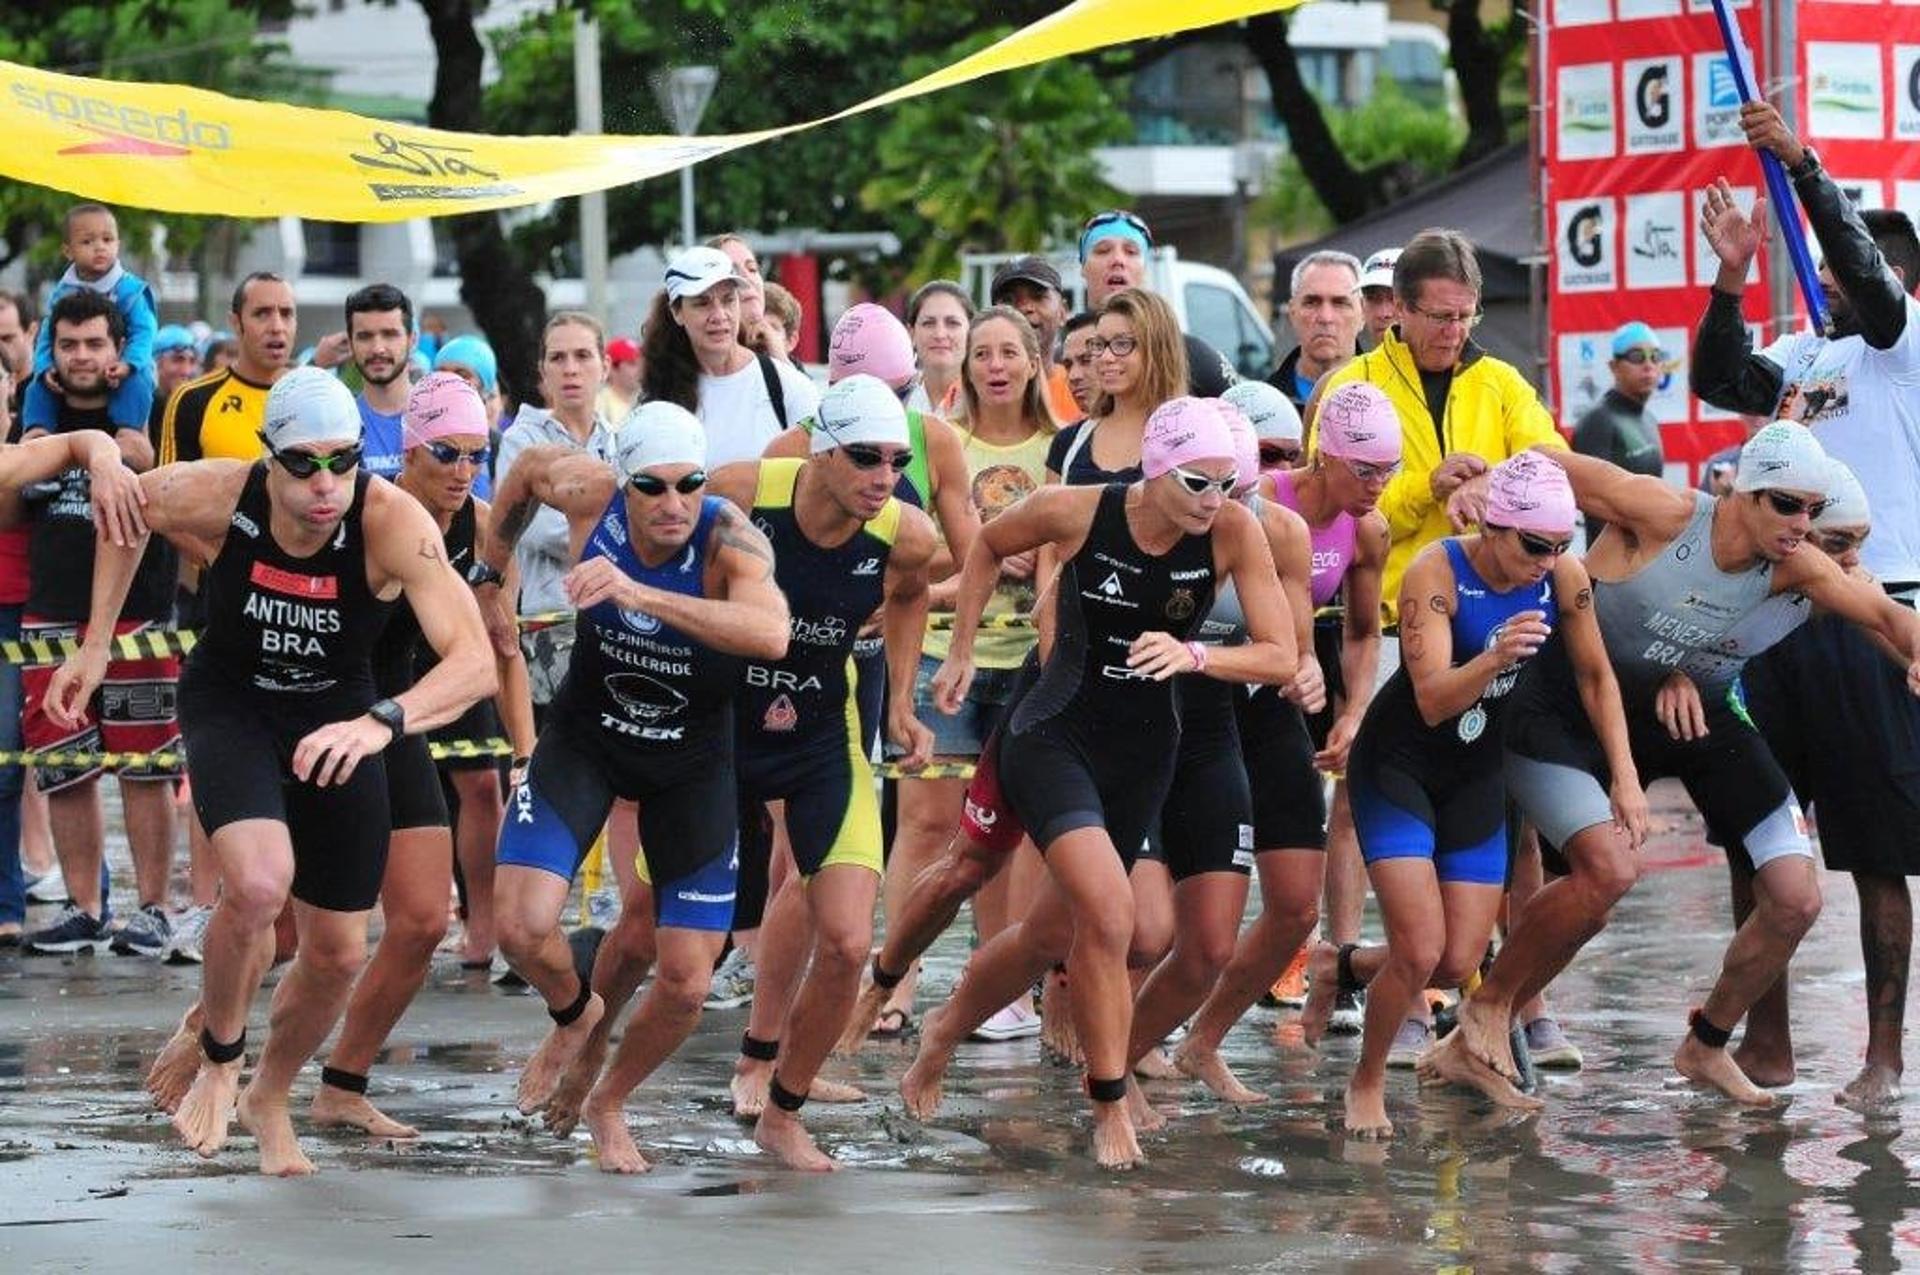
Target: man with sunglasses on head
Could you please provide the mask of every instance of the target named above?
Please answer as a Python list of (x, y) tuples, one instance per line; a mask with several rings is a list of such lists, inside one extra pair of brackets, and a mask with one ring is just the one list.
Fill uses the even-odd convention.
[[(1636, 320), (1620, 325), (1611, 338), (1613, 386), (1577, 421), (1572, 441), (1575, 452), (1602, 459), (1633, 473), (1659, 478), (1664, 476), (1664, 455), (1659, 421), (1647, 404), (1667, 373), (1667, 355), (1649, 324)], [(1586, 521), (1586, 544), (1594, 544), (1607, 524), (1591, 516)]]
[[(207, 933), (201, 997), (155, 1065), (155, 1090), (184, 1143), (205, 1157), (219, 1152), (235, 1110), (257, 1139), (262, 1173), (289, 1177), (314, 1171), (296, 1140), (288, 1108), (291, 1082), (334, 1027), (364, 959), (368, 917), (380, 891), (390, 828), (384, 753), (399, 738), (453, 720), (473, 700), (494, 690), (493, 660), (470, 591), (447, 563), (438, 530), (419, 503), (359, 469), (362, 424), (352, 393), (328, 373), (309, 368), (288, 373), (269, 391), (260, 436), (268, 461), (211, 460), (163, 466), (142, 476), (148, 526), (202, 564), (208, 623), (180, 681), (180, 709), (194, 803), (219, 867), (222, 893)], [(71, 720), (107, 672), (108, 639), (139, 562), (139, 546), (98, 546), (93, 611), (80, 652), (57, 672), (47, 693), (47, 711), (56, 721)], [(399, 697), (380, 698), (372, 671), (373, 646), (402, 598), (442, 662)], [(299, 952), (274, 994), (270, 1034), (249, 1087), (240, 1092), (248, 1008), (273, 955), (273, 926), (291, 894)]]
[[(651, 987), (628, 1024), (621, 1050), (583, 1108), (604, 1170), (634, 1174), (649, 1168), (625, 1128), (622, 1109), (626, 1095), (675, 1050), (696, 1025), (732, 917), (738, 864), (733, 708), (744, 660), (778, 660), (788, 646), (788, 608), (773, 578), (773, 555), (766, 538), (736, 508), (708, 491), (706, 431), (687, 409), (657, 400), (637, 408), (617, 433), (612, 465), (566, 444), (529, 446), (501, 484), (491, 531), (479, 556), (487, 572), (503, 572), (519, 538), (542, 505), (565, 517), (574, 564), (563, 577), (566, 596), (577, 612), (577, 642), (523, 782), (514, 788), (500, 836), (494, 885), (499, 944), (511, 965), (542, 997), (555, 1026), (522, 1073), (516, 1103), (526, 1115), (544, 1106), (575, 1063), (595, 1072), (610, 1031), (597, 1030), (655, 966)], [(636, 801), (650, 887), (627, 891), (620, 920), (601, 946), (595, 971), (603, 986), (618, 980), (622, 987), (604, 999), (578, 973), (560, 922), (573, 879), (618, 799)], [(500, 589), (482, 589), (483, 605), (502, 616), (507, 608)]]
[[(1098, 315), (1111, 295), (1128, 288), (1148, 290), (1148, 257), (1155, 241), (1145, 220), (1126, 210), (1108, 210), (1095, 214), (1085, 223), (1079, 243), (1079, 254), (1086, 293), (1086, 310)], [(1189, 395), (1215, 399), (1239, 379), (1231, 363), (1204, 339), (1183, 333), (1189, 373)]]
[(820, 400), (807, 460), (769, 459), (723, 467), (715, 473), (714, 489), (747, 511), (774, 546), (776, 579), (792, 610), (792, 641), (783, 658), (750, 660), (735, 705), (741, 805), (748, 809), (779, 801), (796, 871), (767, 906), (756, 949), (759, 979), (732, 1086), (736, 1116), (757, 1118), (755, 1141), (791, 1167), (823, 1171), (835, 1167), (802, 1126), (798, 1113), (809, 1096), (836, 1097), (815, 1078), (853, 1008), (869, 948), (883, 860), (880, 813), (847, 673), (857, 632), (880, 609), (888, 671), (887, 735), (906, 770), (919, 770), (932, 755), (932, 732), (914, 715), (913, 690), (928, 607), (928, 569), (937, 544), (931, 520), (894, 494), (897, 477), (913, 460), (905, 409), (891, 387), (868, 374), (839, 379)]
[[(1565, 467), (1582, 511), (1600, 514), (1614, 527), (1587, 555), (1594, 609), (1619, 686), (1639, 782), (1679, 778), (1707, 823), (1724, 838), (1739, 840), (1752, 864), (1755, 907), (1733, 938), (1714, 987), (1692, 1016), (1673, 1063), (1684, 1078), (1748, 1106), (1770, 1106), (1773, 1097), (1754, 1084), (1724, 1047), (1749, 1008), (1780, 976), (1821, 909), (1821, 890), (1803, 816), (1783, 771), (1752, 724), (1730, 704), (1723, 691), (1747, 661), (1779, 640), (1784, 630), (1750, 619), (1796, 594), (1866, 630), (1907, 665), (1906, 688), (1920, 694), (1920, 618), (1803, 543), (1827, 503), (1833, 471), (1810, 430), (1783, 420), (1760, 430), (1743, 450), (1733, 492), (1715, 499), (1578, 454), (1548, 451)], [(1505, 737), (1507, 789), (1544, 838), (1560, 848), (1571, 870), (1530, 897), (1481, 986), (1460, 1004), (1460, 1029), (1421, 1061), (1424, 1073), (1455, 1079), (1483, 1069), (1517, 1079), (1508, 1039), (1512, 1012), (1540, 991), (1598, 931), (1639, 875), (1639, 858), (1608, 797), (1614, 775), (1585, 713), (1566, 644), (1556, 631), (1516, 688)], [(1707, 706), (1703, 731), (1675, 732), (1670, 672), (1691, 668)]]

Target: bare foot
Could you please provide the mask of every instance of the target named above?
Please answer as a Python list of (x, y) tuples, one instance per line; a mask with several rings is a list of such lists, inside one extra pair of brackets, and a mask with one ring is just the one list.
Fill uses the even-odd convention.
[(1415, 1067), (1422, 1083), (1463, 1085), (1477, 1090), (1500, 1106), (1517, 1110), (1536, 1111), (1545, 1107), (1543, 1102), (1518, 1090), (1508, 1078), (1496, 1072), (1477, 1056), (1468, 1051), (1461, 1032), (1457, 1030), (1444, 1040), (1421, 1055)]
[(1252, 1090), (1240, 1081), (1220, 1057), (1216, 1049), (1205, 1047), (1190, 1034), (1177, 1048), (1173, 1056), (1173, 1064), (1184, 1075), (1203, 1084), (1220, 1100), (1237, 1105), (1252, 1105), (1267, 1102), (1267, 1096)]
[(1495, 1006), (1477, 996), (1468, 996), (1462, 1000), (1457, 1008), (1457, 1028), (1451, 1035), (1460, 1037), (1466, 1052), (1497, 1074), (1511, 1081), (1519, 1079), (1519, 1073), (1511, 1052), (1511, 1014), (1505, 1005)]
[(1394, 1129), (1386, 1113), (1384, 1084), (1363, 1086), (1351, 1080), (1345, 1092), (1345, 1128), (1350, 1135), (1361, 1140), (1387, 1140), (1393, 1137)]
[(323, 1083), (317, 1088), (309, 1112), (310, 1118), (319, 1127), (346, 1127), (357, 1128), (376, 1138), (409, 1139), (419, 1137), (419, 1131), (382, 1113), (362, 1094), (355, 1094)]
[(301, 1149), (296, 1138), (285, 1097), (266, 1097), (257, 1092), (257, 1082), (248, 1086), (238, 1099), (237, 1110), (239, 1121), (255, 1137), (258, 1147), (260, 1172), (265, 1176), (286, 1177), (308, 1176), (316, 1172), (315, 1167)]
[(622, 1104), (602, 1105), (589, 1099), (579, 1114), (583, 1114), (597, 1155), (599, 1169), (604, 1173), (639, 1174), (650, 1171), (651, 1165), (640, 1152), (627, 1127)]
[(954, 1044), (946, 1038), (942, 1030), (949, 1010), (943, 1006), (928, 1013), (923, 1020), (919, 1049), (912, 1063), (901, 1079), (899, 1088), (907, 1110), (917, 1120), (931, 1119), (938, 1109), (942, 1095), (944, 1073), (950, 1061)]
[(1308, 963), (1308, 993), (1298, 1019), (1304, 1041), (1309, 1047), (1316, 1048), (1325, 1031), (1339, 991), (1338, 966), (1339, 947), (1322, 941), (1311, 950)]
[(1715, 1089), (1737, 1103), (1758, 1108), (1770, 1107), (1774, 1102), (1773, 1096), (1752, 1083), (1724, 1048), (1709, 1048), (1689, 1033), (1674, 1056), (1674, 1069), (1693, 1083)]
[(1165, 1128), (1168, 1122), (1167, 1117), (1151, 1105), (1139, 1084), (1130, 1081), (1127, 1088), (1126, 1105), (1130, 1122), (1139, 1133), (1155, 1133)]
[(1095, 1124), (1093, 1138), (1094, 1158), (1102, 1167), (1117, 1170), (1130, 1170), (1145, 1162), (1146, 1158), (1139, 1145), (1135, 1130), (1129, 1118), (1125, 1103), (1095, 1103), (1094, 1108)]
[(1855, 1079), (1834, 1095), (1836, 1103), (1862, 1113), (1879, 1112), (1897, 1105), (1902, 1097), (1900, 1070), (1880, 1064), (1867, 1064)]
[(1741, 1046), (1731, 1051), (1733, 1059), (1743, 1073), (1755, 1084), (1763, 1088), (1782, 1088), (1795, 1082), (1796, 1066), (1790, 1050), (1783, 1056), (1777, 1051), (1752, 1048), (1744, 1040)]
[(864, 1091), (852, 1085), (830, 1080), (816, 1076), (809, 1086), (808, 1095), (809, 1101), (831, 1104), (850, 1104), (864, 1101), (867, 1096)]
[(203, 1058), (196, 1076), (173, 1116), (172, 1124), (186, 1146), (203, 1157), (212, 1158), (225, 1144), (239, 1087), (242, 1059), (224, 1064), (216, 1064)]
[(838, 1168), (833, 1160), (820, 1151), (796, 1115), (769, 1104), (757, 1120), (753, 1136), (756, 1144), (790, 1168), (814, 1172), (830, 1172)]
[(845, 1027), (833, 1050), (834, 1054), (849, 1055), (857, 1053), (865, 1045), (890, 992), (874, 984), (869, 975), (852, 1010)]
[(582, 1106), (598, 1078), (609, 1048), (608, 1034), (596, 1031), (562, 1077), (543, 1110), (543, 1122), (549, 1131), (561, 1137), (569, 1136), (580, 1120)]
[(175, 1033), (163, 1047), (147, 1074), (145, 1086), (159, 1109), (171, 1115), (176, 1112), (198, 1074), (203, 1056), (198, 1036), (205, 1022), (199, 1002), (195, 1002), (185, 1013)]
[(1177, 1069), (1162, 1047), (1156, 1046), (1136, 1061), (1132, 1070), (1134, 1075), (1143, 1079), (1156, 1080), (1171, 1079), (1178, 1074)]
[(545, 1106), (552, 1097), (563, 1075), (579, 1055), (605, 1011), (604, 1000), (596, 993), (591, 995), (583, 1012), (575, 1021), (564, 1027), (556, 1025), (528, 1061), (518, 1084), (516, 1106), (522, 1115), (531, 1115)]
[(768, 1105), (768, 1097), (774, 1066), (773, 1062), (751, 1059), (742, 1056), (736, 1060), (730, 1086), (734, 1117), (740, 1120), (758, 1119)]
[(1084, 1057), (1072, 1019), (1070, 986), (1064, 973), (1050, 972), (1047, 977), (1040, 1007), (1042, 1026), (1041, 1038), (1043, 1050), (1059, 1061), (1076, 1067), (1084, 1064)]

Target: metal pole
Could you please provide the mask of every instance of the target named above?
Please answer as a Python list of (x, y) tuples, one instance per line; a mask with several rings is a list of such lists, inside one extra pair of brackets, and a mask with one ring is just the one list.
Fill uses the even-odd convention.
[[(609, 319), (608, 274), (608, 235), (605, 193), (597, 191), (580, 196), (580, 231), (587, 311), (605, 324)], [(597, 22), (585, 11), (576, 11), (574, 33), (574, 69), (577, 127), (578, 133), (596, 135), (603, 132), (602, 91), (600, 68), (601, 41)]]
[(693, 166), (689, 165), (680, 170), (681, 219), (683, 245), (691, 247), (696, 241), (694, 182)]

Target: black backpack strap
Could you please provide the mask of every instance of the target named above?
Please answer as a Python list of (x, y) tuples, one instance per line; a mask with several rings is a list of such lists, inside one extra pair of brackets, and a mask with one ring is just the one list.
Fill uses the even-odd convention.
[(772, 408), (782, 430), (790, 427), (784, 397), (784, 389), (777, 364), (772, 357), (756, 350), (755, 355), (762, 373)]

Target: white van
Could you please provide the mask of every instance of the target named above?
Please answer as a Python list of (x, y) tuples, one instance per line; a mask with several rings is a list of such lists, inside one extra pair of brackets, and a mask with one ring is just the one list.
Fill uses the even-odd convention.
[[(1205, 340), (1229, 359), (1241, 377), (1259, 379), (1271, 372), (1276, 362), (1274, 335), (1239, 282), (1231, 273), (1210, 265), (1179, 260), (1176, 248), (1165, 245), (1154, 248), (1148, 258), (1147, 286), (1170, 303), (1184, 331)], [(999, 267), (1019, 254), (963, 254), (962, 282), (978, 306), (988, 305), (992, 277)], [(1044, 254), (1061, 274), (1070, 314), (1085, 308), (1085, 289), (1076, 255), (1067, 253)]]

